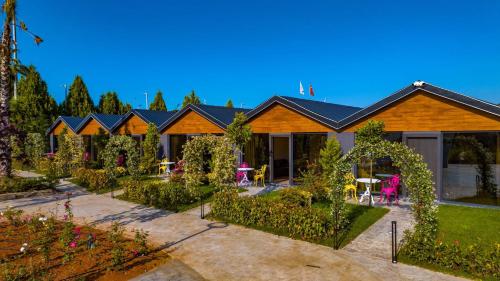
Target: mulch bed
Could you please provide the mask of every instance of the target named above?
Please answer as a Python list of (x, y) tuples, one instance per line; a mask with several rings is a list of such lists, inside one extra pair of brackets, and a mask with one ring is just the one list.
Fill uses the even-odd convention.
[[(17, 274), (21, 265), (25, 266), (27, 271), (33, 273), (37, 280), (127, 280), (146, 272), (168, 261), (169, 257), (166, 253), (152, 250), (147, 256), (135, 256), (133, 251), (135, 246), (132, 240), (127, 239), (123, 240), (125, 251), (125, 262), (121, 268), (113, 268), (111, 251), (112, 245), (107, 236), (107, 232), (99, 230), (86, 226), (81, 226), (81, 237), (86, 237), (90, 232), (96, 236), (96, 247), (91, 250), (87, 249), (85, 243), (77, 248), (74, 259), (63, 264), (63, 251), (57, 238), (52, 244), (49, 262), (44, 261), (41, 253), (29, 247), (29, 243), (33, 238), (26, 224), (19, 226), (14, 226), (5, 221), (0, 221), (0, 280), (6, 279), (6, 273)], [(19, 251), (23, 244), (28, 242), (28, 251), (25, 255)], [(62, 222), (57, 222), (56, 233), (58, 238), (62, 228)]]

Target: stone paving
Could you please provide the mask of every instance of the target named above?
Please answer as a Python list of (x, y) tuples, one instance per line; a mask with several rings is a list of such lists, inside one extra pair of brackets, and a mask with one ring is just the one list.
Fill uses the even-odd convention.
[[(75, 218), (81, 223), (90, 223), (99, 228), (107, 228), (112, 221), (120, 221), (129, 231), (139, 227), (150, 232), (151, 242), (169, 253), (181, 266), (166, 265), (136, 280), (166, 280), (161, 276), (177, 276), (173, 280), (316, 280), (462, 280), (463, 279), (404, 264), (392, 264), (389, 259), (370, 255), (363, 251), (362, 242), (356, 247), (335, 251), (328, 247), (279, 236), (239, 226), (199, 219), (199, 208), (183, 213), (173, 213), (143, 206), (111, 198), (109, 194), (97, 195), (88, 193), (68, 182), (63, 181), (58, 188), (73, 193), (72, 202)], [(27, 212), (51, 212), (61, 216), (63, 211), (61, 194), (43, 197), (29, 198), (0, 202), (0, 210), (12, 205), (23, 209)], [(376, 229), (386, 229), (377, 223), (368, 230), (374, 233)], [(382, 244), (376, 247), (383, 248)]]

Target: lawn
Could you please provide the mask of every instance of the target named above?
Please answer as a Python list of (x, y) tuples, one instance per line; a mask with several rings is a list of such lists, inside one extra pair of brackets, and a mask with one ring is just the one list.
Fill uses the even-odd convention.
[(486, 196), (479, 197), (475, 196), (477, 197), (466, 197), (455, 199), (455, 201), (470, 203), (476, 204), (489, 205), (500, 206), (500, 198), (484, 197)]
[(457, 241), (464, 247), (465, 247), (473, 243), (485, 245), (492, 245), (495, 243), (500, 243), (500, 209), (494, 209), (478, 208), (447, 205), (440, 205), (438, 211), (439, 228), (438, 239), (443, 241), (452, 243)]

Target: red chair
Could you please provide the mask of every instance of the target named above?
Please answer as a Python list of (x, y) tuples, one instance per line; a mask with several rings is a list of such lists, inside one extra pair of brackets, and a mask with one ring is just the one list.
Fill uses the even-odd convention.
[[(382, 181), (381, 186), (380, 197), (379, 201), (380, 203), (383, 199), (384, 194), (385, 196), (387, 201), (387, 205), (389, 205), (390, 199), (391, 194), (394, 193), (395, 197), (396, 205), (399, 205), (398, 196), (398, 188), (400, 184), (400, 176), (401, 175), (397, 174), (391, 177), (387, 180), (386, 181)], [(388, 186), (385, 185), (387, 184)]]
[[(241, 171), (237, 171), (236, 176), (236, 180), (238, 183), (244, 178), (245, 174), (245, 172)], [(242, 162), (239, 167), (240, 168), (248, 168), (250, 167), (248, 163), (244, 162)]]

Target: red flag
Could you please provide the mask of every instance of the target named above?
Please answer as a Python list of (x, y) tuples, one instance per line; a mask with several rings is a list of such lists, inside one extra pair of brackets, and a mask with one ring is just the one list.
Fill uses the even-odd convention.
[(314, 96), (314, 91), (311, 83), (309, 89), (310, 96)]

